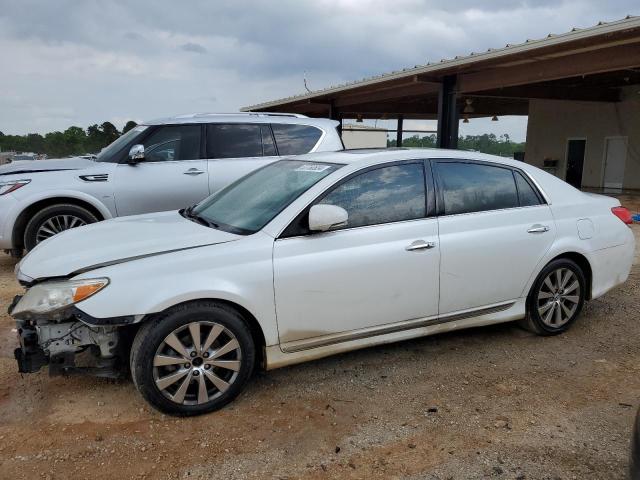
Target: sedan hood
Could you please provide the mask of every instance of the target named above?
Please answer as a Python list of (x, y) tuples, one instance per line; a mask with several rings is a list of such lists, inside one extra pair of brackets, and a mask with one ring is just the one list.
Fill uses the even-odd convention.
[(143, 257), (232, 241), (243, 237), (204, 226), (183, 217), (176, 211), (171, 211), (113, 219), (66, 231), (42, 242), (25, 257), (18, 266), (21, 279), (26, 281), (57, 277), (63, 277), (87, 271), (104, 266), (135, 260)]
[(71, 158), (44, 160), (18, 161), (0, 166), (0, 176), (11, 175), (15, 175), (62, 170), (74, 170), (83, 169), (95, 165), (94, 161), (84, 158), (75, 157)]

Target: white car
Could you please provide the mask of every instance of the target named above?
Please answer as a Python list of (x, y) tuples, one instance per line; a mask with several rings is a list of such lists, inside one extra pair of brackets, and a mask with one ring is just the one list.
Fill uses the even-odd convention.
[(191, 114), (148, 122), (132, 129), (104, 149), (95, 157), (87, 156), (54, 160), (11, 163), (0, 167), (0, 248), (19, 256), (24, 249), (30, 250), (39, 242), (64, 230), (103, 220), (121, 216), (178, 209), (196, 203), (240, 177), (283, 156), (313, 152), (342, 150), (343, 146), (336, 128), (340, 123), (332, 120), (307, 118), (301, 114)]
[(463, 328), (524, 319), (531, 330), (545, 336), (565, 331), (580, 314), (584, 301), (598, 297), (627, 279), (635, 247), (629, 213), (616, 199), (580, 192), (552, 175), (524, 163), (476, 153), (440, 150), (364, 150), (301, 156), (282, 160), (251, 173), (190, 209), (115, 219), (65, 232), (38, 245), (17, 267), (17, 275), (27, 292), (15, 300), (9, 312), (17, 321), (21, 347), (15, 351), (21, 373), (35, 371), (47, 363), (52, 374), (82, 369), (108, 376), (129, 364), (137, 388), (154, 407), (171, 414), (192, 415), (218, 409), (240, 393), (256, 366), (271, 369), (363, 347)]

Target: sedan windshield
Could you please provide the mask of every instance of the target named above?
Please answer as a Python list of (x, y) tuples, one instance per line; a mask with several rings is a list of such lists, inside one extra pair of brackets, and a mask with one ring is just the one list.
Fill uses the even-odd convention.
[(261, 229), (279, 213), (302, 194), (326, 176), (340, 168), (343, 165), (296, 160), (282, 160), (262, 168), (244, 177), (202, 202), (191, 213), (202, 219), (210, 225), (241, 234), (251, 234)]

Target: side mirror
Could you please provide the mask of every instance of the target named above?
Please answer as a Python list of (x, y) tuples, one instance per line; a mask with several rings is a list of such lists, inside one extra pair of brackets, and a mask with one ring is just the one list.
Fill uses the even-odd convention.
[(145, 150), (144, 145), (140, 144), (136, 144), (131, 147), (128, 156), (128, 164), (135, 164), (145, 159)]
[(322, 232), (346, 225), (348, 220), (348, 214), (346, 210), (338, 206), (325, 204), (313, 205), (309, 212), (309, 229), (312, 231), (318, 231)]

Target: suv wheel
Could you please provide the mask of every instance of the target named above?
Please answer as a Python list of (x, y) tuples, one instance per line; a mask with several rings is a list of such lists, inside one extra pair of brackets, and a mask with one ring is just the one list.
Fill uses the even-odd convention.
[(24, 235), (24, 245), (27, 251), (32, 249), (39, 243), (65, 230), (81, 226), (99, 221), (97, 217), (85, 208), (71, 204), (57, 204), (45, 208), (34, 215), (27, 224)]
[(232, 308), (214, 301), (200, 301), (172, 308), (145, 323), (137, 333), (131, 349), (130, 364), (133, 380), (138, 390), (151, 405), (165, 413), (182, 416), (198, 415), (219, 409), (239, 395), (251, 375), (255, 361), (255, 348), (251, 334), (242, 316)]
[(527, 300), (527, 316), (525, 320), (525, 327), (535, 333), (541, 335), (554, 335), (566, 331), (579, 315), (583, 306), (586, 295), (586, 283), (583, 271), (576, 263), (568, 259), (560, 259), (550, 262), (540, 273), (533, 285)]

